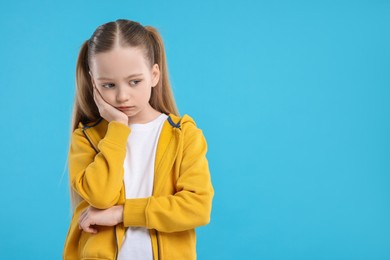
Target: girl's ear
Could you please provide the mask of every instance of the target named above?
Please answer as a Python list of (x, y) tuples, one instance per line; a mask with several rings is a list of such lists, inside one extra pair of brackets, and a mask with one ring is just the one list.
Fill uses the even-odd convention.
[(153, 65), (152, 70), (152, 87), (155, 87), (157, 84), (160, 78), (160, 71), (159, 66), (157, 63)]

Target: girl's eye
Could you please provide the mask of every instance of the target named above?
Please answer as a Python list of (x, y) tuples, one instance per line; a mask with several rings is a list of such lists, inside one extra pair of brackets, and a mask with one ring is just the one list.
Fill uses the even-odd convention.
[(110, 88), (114, 87), (114, 84), (112, 83), (105, 83), (107, 84), (102, 84), (102, 87), (105, 88)]
[(141, 80), (132, 80), (131, 82), (130, 80), (130, 85), (134, 85), (132, 86), (138, 85), (139, 82), (141, 82)]

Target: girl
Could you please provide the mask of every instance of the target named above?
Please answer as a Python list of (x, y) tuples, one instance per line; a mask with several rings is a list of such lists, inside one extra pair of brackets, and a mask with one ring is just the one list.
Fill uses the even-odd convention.
[(63, 254), (63, 259), (169, 259), (196, 259), (196, 245), (195, 228), (209, 223), (214, 192), (211, 182), (208, 161), (206, 157), (207, 143), (202, 131), (188, 114), (179, 117), (170, 85), (163, 42), (157, 30), (150, 26), (145, 26), (133, 21), (121, 19), (98, 26), (89, 40), (85, 41), (80, 50), (76, 71), (76, 95), (72, 123), (72, 132), (69, 151), (69, 171), (71, 200), (73, 215), (65, 242)]

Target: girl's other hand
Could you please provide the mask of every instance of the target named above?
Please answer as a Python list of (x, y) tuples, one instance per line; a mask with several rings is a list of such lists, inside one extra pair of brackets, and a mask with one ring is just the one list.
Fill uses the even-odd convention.
[(93, 90), (93, 96), (96, 104), (99, 110), (100, 115), (109, 122), (113, 121), (117, 121), (122, 123), (126, 125), (127, 127), (128, 123), (128, 116), (124, 113), (113, 106), (104, 100), (100, 93), (94, 85)]
[(85, 232), (94, 233), (98, 233), (97, 229), (92, 226), (98, 225), (107, 226), (114, 226), (119, 223), (123, 222), (123, 205), (117, 205), (107, 209), (98, 209), (91, 206), (88, 206), (80, 215), (78, 223), (79, 223), (79, 229), (83, 229)]

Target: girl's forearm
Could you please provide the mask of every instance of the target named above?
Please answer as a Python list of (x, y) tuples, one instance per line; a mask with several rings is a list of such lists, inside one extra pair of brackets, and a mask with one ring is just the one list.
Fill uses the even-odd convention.
[(114, 214), (116, 221), (118, 224), (122, 222), (123, 222), (123, 210), (124, 206), (122, 205), (115, 205), (117, 206), (113, 206), (115, 207)]

